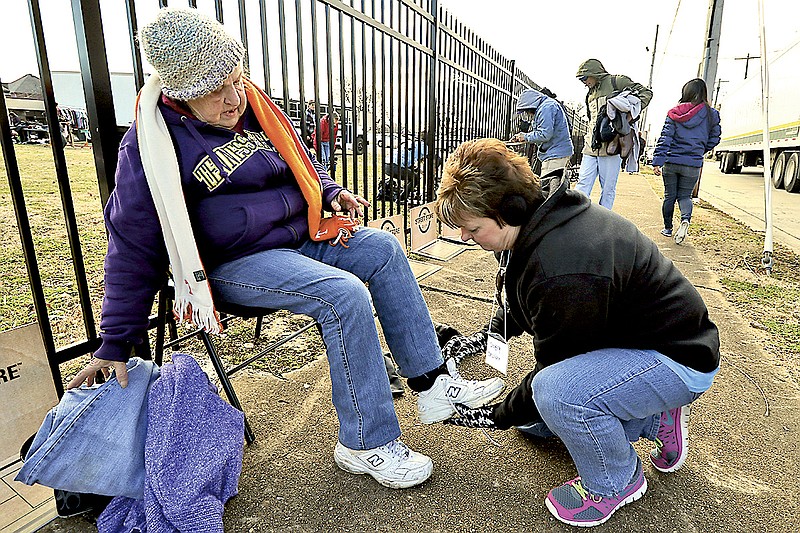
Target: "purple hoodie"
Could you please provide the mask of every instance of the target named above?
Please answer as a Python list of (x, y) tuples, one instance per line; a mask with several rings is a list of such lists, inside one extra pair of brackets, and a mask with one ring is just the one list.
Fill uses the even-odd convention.
[[(181, 114), (161, 102), (160, 108), (169, 129), (178, 159), (185, 200), (201, 259), (207, 272), (221, 264), (264, 250), (283, 247), (296, 248), (308, 239), (307, 204), (288, 166), (263, 132), (249, 107), (243, 119), (244, 134), (212, 126)], [(120, 147), (115, 186), (104, 213), (109, 236), (108, 250), (105, 260), (105, 293), (102, 308), (101, 332), (102, 344), (94, 356), (108, 360), (124, 361), (129, 358), (132, 346), (141, 343), (145, 336), (154, 297), (166, 277), (169, 261), (160, 224), (141, 163), (134, 124), (123, 137)], [(342, 189), (311, 156), (321, 179), (323, 207), (330, 209), (330, 203)], [(176, 199), (176, 208), (180, 209), (181, 199)]]

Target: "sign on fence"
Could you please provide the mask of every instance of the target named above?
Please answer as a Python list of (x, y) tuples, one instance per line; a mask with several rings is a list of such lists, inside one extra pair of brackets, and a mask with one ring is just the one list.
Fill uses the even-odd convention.
[(58, 403), (58, 399), (40, 330), (37, 322), (23, 326), (0, 332), (0, 405), (2, 409), (0, 416), (0, 427), (4, 428), (0, 435), (0, 466), (10, 464), (19, 458), (20, 448), (26, 439), (37, 432), (47, 412)]
[(437, 238), (438, 220), (433, 210), (433, 201), (413, 208), (409, 210), (409, 221), (411, 228), (411, 250), (417, 253)]
[(383, 230), (388, 232), (395, 236), (405, 248), (405, 234), (402, 214), (398, 214), (394, 216), (373, 220), (368, 223), (368, 227), (371, 227)]
[(409, 219), (411, 227), (411, 250), (418, 254), (440, 260), (448, 260), (462, 252), (465, 247), (438, 239), (439, 222), (434, 210), (434, 201), (409, 210)]

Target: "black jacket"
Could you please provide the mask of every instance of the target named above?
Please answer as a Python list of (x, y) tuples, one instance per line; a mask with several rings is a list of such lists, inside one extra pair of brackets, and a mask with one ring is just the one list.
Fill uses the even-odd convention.
[[(640, 232), (633, 223), (563, 185), (536, 211), (522, 228), (510, 256), (506, 278), (509, 319), (506, 325), (508, 337), (525, 332), (532, 334), (537, 366), (495, 411), (495, 421), (502, 427), (523, 424), (539, 418), (533, 403), (531, 382), (536, 371), (570, 357), (603, 348), (636, 348), (656, 350), (681, 364), (701, 372), (710, 372), (719, 366), (719, 334), (699, 293), (667, 257), (662, 255), (656, 244)], [(503, 331), (502, 307), (493, 321), (492, 331)]]

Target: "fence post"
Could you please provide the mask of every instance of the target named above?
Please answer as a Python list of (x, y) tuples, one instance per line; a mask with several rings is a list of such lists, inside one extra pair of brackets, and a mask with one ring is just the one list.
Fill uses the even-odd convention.
[(516, 71), (515, 60), (511, 60), (510, 72), (511, 80), (509, 91), (509, 101), (505, 135), (506, 139), (510, 139), (511, 133), (512, 120), (514, 109), (514, 92), (516, 80)]
[(430, 7), (431, 13), (433, 18), (430, 39), (431, 43), (431, 57), (429, 73), (428, 111), (429, 109), (428, 124), (426, 133), (426, 137), (423, 141), (426, 146), (426, 150), (432, 153), (427, 153), (426, 160), (427, 189), (425, 196), (428, 200), (433, 199), (435, 191), (434, 192), (437, 153), (435, 155), (435, 136), (438, 129), (438, 119), (436, 93), (438, 79), (437, 75), (439, 59), (438, 54), (438, 0), (432, 0)]
[(116, 122), (106, 50), (99, 4), (99, 0), (72, 0), (72, 8), (79, 59), (91, 133), (92, 146), (102, 204), (105, 205), (114, 186), (114, 181), (120, 137)]
[(144, 85), (144, 74), (141, 54), (136, 37), (138, 33), (138, 23), (136, 15), (134, 0), (126, 0), (126, 10), (127, 18), (130, 30), (129, 38), (132, 54), (133, 70), (133, 74), (136, 92), (138, 93)]
[[(2, 149), (7, 177), (23, 254), (35, 310), (51, 372), (58, 396), (62, 396), (64, 391), (59, 368), (55, 355), (56, 351), (52, 330), (43, 289), (41, 274), (33, 240), (33, 236), (21, 181), (18, 163), (13, 145), (6, 104), (4, 96), (0, 96), (0, 132), (2, 136)], [(41, 29), (40, 23), (36, 23), (35, 28)], [(51, 131), (51, 140), (56, 136)], [(38, 13), (38, 3), (34, 6)]]

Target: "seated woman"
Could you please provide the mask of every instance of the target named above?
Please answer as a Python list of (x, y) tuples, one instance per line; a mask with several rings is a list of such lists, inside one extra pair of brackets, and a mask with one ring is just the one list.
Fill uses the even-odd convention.
[[(631, 443), (643, 437), (657, 443), (648, 458), (656, 470), (669, 473), (683, 466), (688, 450), (689, 405), (710, 387), (719, 367), (719, 334), (698, 291), (635, 225), (570, 188), (566, 182), (545, 198), (525, 158), (513, 152), (497, 139), (483, 139), (461, 144), (447, 160), (436, 204), (437, 215), (448, 225), (461, 228), (462, 237), (500, 255), (505, 296), (490, 329), (509, 338), (525, 332), (532, 334), (537, 365), (502, 403), (475, 409), (460, 409), (461, 416), (448, 422), (469, 427), (507, 429), (513, 426), (538, 436), (557, 435), (567, 447), (580, 476), (550, 491), (544, 503), (558, 520), (578, 527), (603, 524), (619, 507), (639, 499), (647, 489), (642, 463)], [(500, 353), (504, 340), (493, 333), (488, 340)]]
[[(139, 37), (143, 50), (158, 73), (150, 77), (138, 98), (136, 120), (121, 142), (115, 189), (104, 211), (109, 234), (101, 328), (102, 344), (89, 364), (68, 386), (92, 383), (95, 371), (113, 368), (121, 384), (127, 384), (125, 365), (134, 344), (142, 342), (154, 297), (171, 267), (176, 289), (176, 314), (210, 331), (219, 331), (214, 300), (246, 306), (278, 308), (312, 316), (321, 326), (330, 366), (333, 402), (341, 425), (333, 457), (340, 468), (355, 473), (368, 473), (385, 486), (403, 488), (419, 484), (431, 476), (432, 460), (402, 443), (372, 309), (374, 303), (388, 345), (413, 391), (419, 392), (418, 407), (422, 423), (438, 422), (454, 414), (453, 402), (479, 407), (497, 396), (504, 386), (502, 380), (470, 381), (449, 376), (443, 362), (431, 318), (401, 246), (395, 238), (386, 232), (357, 227), (352, 219), (369, 203), (333, 182), (304, 146), (289, 120), (266, 95), (243, 76), (243, 46), (217, 22), (193, 9), (163, 8), (154, 21), (142, 28)], [(349, 217), (320, 218), (322, 208), (349, 213)]]

